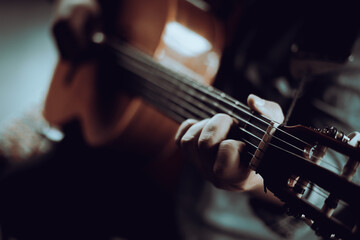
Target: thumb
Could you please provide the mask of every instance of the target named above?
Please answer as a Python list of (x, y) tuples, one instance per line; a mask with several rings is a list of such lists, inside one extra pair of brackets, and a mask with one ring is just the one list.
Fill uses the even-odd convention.
[(281, 124), (284, 120), (284, 116), (281, 108), (280, 105), (274, 102), (265, 100), (251, 93), (248, 97), (247, 102), (248, 106), (253, 110)]

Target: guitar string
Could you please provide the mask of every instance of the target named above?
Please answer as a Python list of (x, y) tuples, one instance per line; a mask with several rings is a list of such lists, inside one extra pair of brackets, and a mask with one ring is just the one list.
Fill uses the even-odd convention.
[[(325, 195), (320, 193), (321, 192), (319, 192), (315, 190), (316, 191), (312, 190), (315, 192), (317, 192), (317, 194), (322, 195), (325, 199)], [(321, 161), (326, 164), (327, 163), (329, 165), (334, 167), (334, 165), (330, 164), (325, 161)], [(317, 189), (322, 190), (322, 188), (321, 187), (317, 187)], [(287, 135), (291, 136), (291, 135), (285, 132)], [(253, 155), (249, 152), (248, 153), (249, 155)], [(241, 117), (240, 120), (244, 121)], [(305, 188), (309, 189), (309, 188), (305, 186)], [(305, 160), (308, 160), (304, 158), (302, 158)], [(262, 121), (264, 120), (258, 119)], [(279, 139), (280, 141), (283, 139)], [(184, 118), (181, 119), (184, 120)], [(302, 142), (306, 143), (303, 141), (302, 141)], [(256, 148), (255, 145), (254, 148)], [(187, 118), (189, 118), (188, 116)], [(244, 138), (243, 140), (245, 140)], [(306, 144), (308, 144), (307, 142)], [(338, 167), (337, 169), (339, 169)], [(249, 145), (249, 142), (248, 143)]]
[[(265, 131), (256, 125), (251, 123), (250, 122), (245, 120), (238, 116), (230, 110), (226, 108), (223, 108), (222, 110), (230, 115), (234, 117), (238, 120), (242, 121), (242, 122), (247, 124), (259, 130), (261, 131), (259, 132), (265, 133)], [(303, 153), (304, 150), (294, 145), (289, 143), (282, 139), (276, 136), (272, 136), (273, 138), (282, 142), (291, 147), (292, 147), (302, 153)], [(333, 164), (328, 162), (325, 160), (322, 161), (322, 162), (338, 170), (342, 170), (339, 167)], [(281, 131), (281, 129), (276, 128), (277, 131)], [(314, 157), (315, 159), (319, 159), (319, 157)], [(258, 120), (263, 120), (260, 118), (258, 118)], [(306, 144), (309, 146), (312, 146), (307, 143)], [(274, 128), (275, 127), (271, 126), (270, 127)], [(223, 100), (221, 97), (220, 100)], [(303, 140), (302, 142), (305, 143)], [(268, 126), (270, 125), (266, 125)], [(289, 135), (288, 133), (287, 135)]]
[[(255, 125), (251, 124), (252, 126), (258, 128), (261, 132), (263, 130), (260, 129), (259, 129), (260, 128)], [(244, 120), (240, 118), (241, 119), (237, 118), (242, 121)], [(336, 166), (334, 166), (330, 164), (330, 166), (334, 167)], [(281, 139), (279, 139), (279, 140), (285, 142)], [(299, 149), (297, 150), (301, 151), (303, 150)], [(295, 146), (294, 145), (294, 147), (295, 147)], [(324, 162), (325, 162), (325, 161), (324, 160)]]
[[(188, 85), (191, 89), (195, 89), (205, 94), (223, 102), (227, 98), (230, 102), (225, 103), (229, 105), (233, 108), (241, 111), (248, 115), (249, 115), (267, 124), (268, 124), (265, 119), (270, 122), (274, 122), (279, 123), (271, 120), (263, 116), (263, 120), (257, 116), (253, 116), (251, 112), (249, 107), (226, 94), (216, 89), (211, 86), (205, 86), (182, 75), (175, 72), (171, 72), (172, 77), (163, 78), (165, 80), (171, 82), (176, 85), (182, 83)], [(167, 76), (169, 76), (170, 70), (156, 62), (150, 57), (136, 50), (131, 49), (128, 47), (123, 45), (121, 50), (112, 44), (111, 47), (119, 52), (125, 53), (129, 56), (132, 56), (134, 60), (139, 62), (144, 65), (149, 66)], [(288, 133), (278, 128), (278, 131), (282, 132), (296, 140), (308, 145), (308, 146), (312, 146), (312, 145), (299, 138)], [(174, 77), (178, 82), (173, 81)], [(120, 51), (124, 49), (126, 51)], [(214, 95), (214, 93), (218, 95)]]
[[(258, 116), (254, 116), (250, 111), (249, 107), (232, 98), (224, 93), (221, 92), (210, 86), (206, 87), (197, 82), (187, 78), (176, 73), (172, 73), (173, 76), (170, 78), (168, 77), (163, 79), (178, 87), (180, 83), (181, 84), (185, 84), (191, 87), (186, 90), (192, 89), (191, 90), (195, 89), (199, 91), (206, 95), (211, 96), (216, 99), (219, 100), (237, 110), (241, 111), (246, 114), (266, 124), (272, 121), (261, 115), (264, 119), (259, 118)], [(151, 59), (147, 59), (150, 57), (145, 55), (145, 56), (136, 57), (134, 56), (131, 57), (133, 60), (141, 63), (136, 65), (142, 65), (149, 66), (165, 75), (168, 76), (170, 75), (166, 72), (170, 70), (160, 68), (158, 63), (156, 63)], [(280, 129), (277, 130), (309, 146), (311, 146), (310, 144)], [(224, 97), (231, 100), (233, 102), (225, 102)], [(174, 82), (173, 79), (176, 75), (178, 82)], [(229, 115), (233, 112), (227, 108)], [(135, 52), (135, 55), (142, 54), (142, 53)], [(213, 95), (218, 92), (221, 95)], [(120, 50), (113, 47), (116, 50), (120, 51)], [(264, 121), (265, 118), (269, 122)], [(144, 70), (149, 71), (149, 68)], [(124, 52), (120, 52), (121, 55)], [(126, 57), (130, 57), (127, 54)], [(146, 59), (148, 61), (143, 61)], [(297, 149), (301, 151), (301, 149)], [(278, 140), (282, 141), (281, 139)]]
[[(165, 111), (164, 110), (164, 106), (166, 110), (166, 114), (167, 112), (168, 114), (171, 110), (173, 113), (175, 108), (179, 107), (176, 102), (161, 100), (158, 98), (159, 96), (155, 90), (155, 92), (151, 92), (149, 91), (154, 91), (150, 88), (146, 88), (147, 91), (142, 93), (146, 98), (150, 100), (150, 102), (155, 103), (158, 107), (161, 103), (163, 105), (161, 110)], [(184, 111), (180, 111), (176, 108), (175, 112), (177, 112), (180, 117), (179, 122), (181, 122), (191, 117), (193, 118), (195, 113), (193, 113), (185, 112), (189, 110), (190, 109), (181, 109)], [(246, 142), (247, 143), (252, 147), (256, 150), (257, 146), (244, 138), (240, 139)], [(252, 133), (248, 132), (249, 136)], [(248, 153), (252, 154), (251, 152)], [(172, 99), (167, 99), (170, 100)]]
[[(306, 185), (302, 184), (299, 185), (303, 186), (306, 189), (310, 191), (316, 192), (316, 193), (324, 198), (324, 199), (328, 197), (327, 196), (326, 194), (328, 194), (324, 189), (319, 186), (318, 187), (315, 183), (316, 190), (315, 188), (312, 189)], [(157, 91), (154, 91), (154, 92), (151, 96), (152, 100), (159, 100), (164, 98), (158, 98)], [(258, 147), (245, 139), (241, 139), (245, 142), (249, 145), (250, 145), (255, 149)], [(243, 129), (248, 135), (252, 135), (252, 137), (257, 137), (255, 138), (261, 139), (257, 136), (256, 136), (249, 132), (244, 129)], [(181, 120), (185, 120), (185, 119), (189, 118), (189, 114), (186, 115), (188, 116), (182, 116)], [(247, 153), (251, 156), (253, 157), (254, 155), (253, 153), (248, 151)], [(169, 103), (166, 101), (161, 103), (166, 104)], [(293, 177), (290, 177), (290, 179), (297, 180)], [(195, 113), (190, 113), (190, 115), (193, 114)], [(150, 95), (147, 95), (148, 98)], [(150, 90), (152, 89), (148, 89), (146, 90)], [(176, 110), (177, 112), (179, 111), (177, 110)], [(313, 181), (308, 181), (311, 182)], [(148, 91), (147, 93), (149, 93)]]
[[(193, 118), (194, 114), (195, 113), (188, 112), (189, 109), (185, 108), (186, 109), (181, 109), (181, 104), (180, 106), (175, 102), (169, 101), (172, 99), (166, 99), (165, 95), (164, 98), (159, 98), (159, 94), (163, 94), (157, 92), (159, 91), (155, 91), (148, 86), (144, 85), (141, 86), (146, 88), (146, 91), (142, 91), (142, 95), (149, 101), (153, 104), (154, 104), (167, 114), (171, 112), (173, 112), (177, 113), (177, 119), (180, 123), (181, 122), (189, 118)], [(255, 149), (254, 150), (253, 149), (254, 153), (257, 148), (257, 146), (246, 139), (245, 138), (241, 138), (241, 140), (245, 142)], [(246, 131), (247, 134), (255, 136), (249, 132)], [(252, 152), (248, 152), (252, 157), (253, 153)], [(181, 110), (178, 109), (179, 106)]]
[[(217, 108), (222, 107), (224, 112), (230, 113), (230, 111), (232, 112), (232, 116), (236, 118), (238, 120), (260, 130), (263, 134), (265, 131), (261, 129), (257, 126), (249, 122), (238, 116), (234, 116), (235, 114), (230, 110), (218, 104), (217, 103)], [(293, 145), (286, 142), (282, 139), (279, 138), (275, 136), (272, 136), (276, 139), (283, 142), (301, 152), (303, 152), (303, 150)], [(148, 74), (146, 77), (148, 78), (147, 81), (153, 84), (157, 84), (155, 83), (160, 80), (159, 78), (155, 78), (155, 81), (154, 80), (150, 81), (149, 76), (152, 76), (152, 74)], [(172, 90), (166, 89), (167, 91), (172, 93), (173, 92), (177, 93), (179, 92), (179, 88), (174, 87)], [(323, 162), (330, 166), (339, 170), (341, 170), (336, 166), (330, 163), (329, 163), (325, 160), (326, 161), (321, 161)], [(211, 117), (215, 113), (211, 112), (207, 117)], [(258, 120), (263, 121), (265, 121), (259, 118), (255, 116)], [(190, 94), (191, 97), (196, 97), (196, 95), (194, 95)], [(160, 77), (164, 80), (167, 80), (167, 78)], [(162, 87), (158, 83), (157, 86)], [(181, 93), (186, 93), (186, 91), (181, 91), (183, 92)], [(175, 85), (172, 81), (171, 84)], [(131, 67), (134, 64), (130, 64)], [(137, 66), (142, 66), (138, 64), (137, 64)], [(160, 69), (154, 69), (158, 71)], [(220, 100), (224, 100), (221, 97)], [(214, 102), (208, 102), (210, 104)], [(202, 116), (202, 118), (207, 118), (203, 116)], [(190, 89), (193, 89), (194, 85), (193, 87)], [(184, 95), (182, 94), (182, 98)], [(246, 114), (250, 114), (248, 113), (246, 112)], [(268, 124), (267, 122), (264, 123)], [(139, 73), (139, 72), (140, 71), (136, 72)], [(191, 99), (194, 100), (194, 98)]]
[[(207, 103), (212, 105), (218, 108), (222, 108), (221, 110), (225, 112), (225, 113), (232, 114), (232, 111), (223, 107), (215, 102), (215, 104), (213, 101), (209, 102), (209, 100), (210, 99), (204, 99), (206, 100), (208, 100)], [(251, 124), (250, 122), (246, 121), (245, 120), (241, 118), (242, 119), (237, 119), (253, 127), (257, 128), (264, 133), (266, 133), (261, 129), (260, 129), (255, 125)], [(172, 82), (170, 83), (176, 86), (177, 87), (173, 89), (175, 90), (179, 88), (179, 83), (176, 83)], [(248, 112), (249, 110), (244, 111), (243, 109), (237, 108), (237, 110), (239, 110), (245, 113), (250, 116)], [(191, 88), (187, 88), (187, 90), (192, 90), (195, 88), (193, 87)], [(167, 78), (164, 78), (165, 81), (171, 81)], [(196, 90), (200, 90), (201, 92), (201, 89), (196, 88)], [(197, 97), (194, 93), (193, 96), (193, 97)], [(188, 91), (183, 91), (183, 93), (186, 93)], [(299, 149), (297, 150), (301, 151), (303, 150)], [(155, 69), (158, 71), (159, 71), (159, 69)], [(268, 124), (266, 121), (265, 124)], [(184, 82), (180, 82), (180, 84), (182, 83)], [(201, 99), (201, 100), (205, 100), (203, 99)], [(280, 141), (282, 140), (280, 139), (279, 139)], [(145, 69), (148, 70), (150, 69)], [(149, 76), (148, 74), (147, 76)], [(210, 116), (211, 118), (211, 115)]]
[[(173, 107), (175, 103), (176, 106), (191, 112), (190, 114), (189, 115), (188, 113), (184, 120), (188, 118), (193, 118), (197, 113), (192, 112), (190, 111), (193, 109), (190, 109), (181, 105), (177, 103), (180, 102), (170, 98), (174, 96), (172, 94), (171, 97), (162, 91), (152, 89), (152, 87), (161, 87), (157, 85), (150, 86), (145, 84), (142, 84), (143, 87), (146, 87), (147, 90), (150, 90), (154, 92), (153, 97), (154, 95), (153, 99), (155, 99), (159, 97), (159, 94), (164, 95), (161, 99), (165, 99), (170, 100), (163, 103), (168, 105), (169, 101), (173, 102), (173, 104), (169, 106), (171, 106)], [(261, 142), (261, 138), (252, 133), (248, 131), (243, 128), (239, 127), (239, 130), (248, 135), (259, 140), (258, 144), (259, 143)], [(287, 151), (289, 154), (290, 152), (273, 144), (270, 144), (270, 146), (278, 147), (280, 150)], [(250, 143), (255, 149), (256, 151), (257, 147), (255, 145), (248, 141), (245, 142)], [(302, 156), (301, 155), (302, 159), (309, 161), (308, 160), (308, 159)], [(206, 113), (209, 115), (205, 117), (205, 118), (212, 115), (212, 113)], [(235, 116), (235, 118), (238, 118), (238, 116)], [(243, 137), (241, 140), (245, 140)], [(300, 156), (294, 155), (298, 157)], [(292, 153), (293, 155), (295, 154), (291, 152)], [(178, 111), (180, 110), (175, 110)]]

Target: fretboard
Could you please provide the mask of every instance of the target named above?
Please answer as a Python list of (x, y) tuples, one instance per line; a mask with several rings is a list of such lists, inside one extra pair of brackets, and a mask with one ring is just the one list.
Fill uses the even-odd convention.
[(212, 117), (218, 113), (224, 113), (229, 115), (235, 119), (238, 124), (236, 128), (237, 138), (242, 140), (247, 143), (248, 147), (252, 148), (249, 152), (254, 153), (271, 120), (252, 111), (249, 107), (228, 95), (213, 87), (204, 85), (188, 77), (173, 71), (163, 66), (147, 55), (127, 45), (121, 44), (108, 44), (107, 47), (115, 54), (115, 58), (117, 65), (121, 70), (126, 70), (137, 77), (131, 80), (136, 81), (136, 83), (130, 83), (139, 95), (166, 115), (179, 123), (189, 118), (198, 119), (198, 120)]

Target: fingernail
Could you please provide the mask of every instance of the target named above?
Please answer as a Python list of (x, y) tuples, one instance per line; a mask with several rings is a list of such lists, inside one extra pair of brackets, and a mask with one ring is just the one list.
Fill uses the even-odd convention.
[(265, 105), (265, 100), (260, 98), (256, 96), (255, 95), (254, 104), (255, 105), (258, 107), (261, 107)]

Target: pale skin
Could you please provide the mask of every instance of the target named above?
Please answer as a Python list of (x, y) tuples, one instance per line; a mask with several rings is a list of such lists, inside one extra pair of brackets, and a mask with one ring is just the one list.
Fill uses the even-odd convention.
[[(189, 119), (183, 122), (180, 126), (175, 137), (175, 141), (193, 164), (199, 169), (202, 174), (218, 188), (233, 191), (250, 191), (265, 197), (270, 200), (276, 201), (271, 194), (264, 194), (263, 185), (263, 180), (260, 175), (251, 170), (247, 165), (241, 161), (241, 153), (244, 151), (245, 143), (240, 141), (226, 138), (231, 128), (237, 122), (232, 118), (225, 114), (217, 114), (211, 118), (198, 121), (193, 119)], [(251, 109), (279, 123), (283, 122), (284, 116), (280, 106), (276, 102), (267, 101), (255, 95), (252, 94), (248, 96), (247, 103)]]

